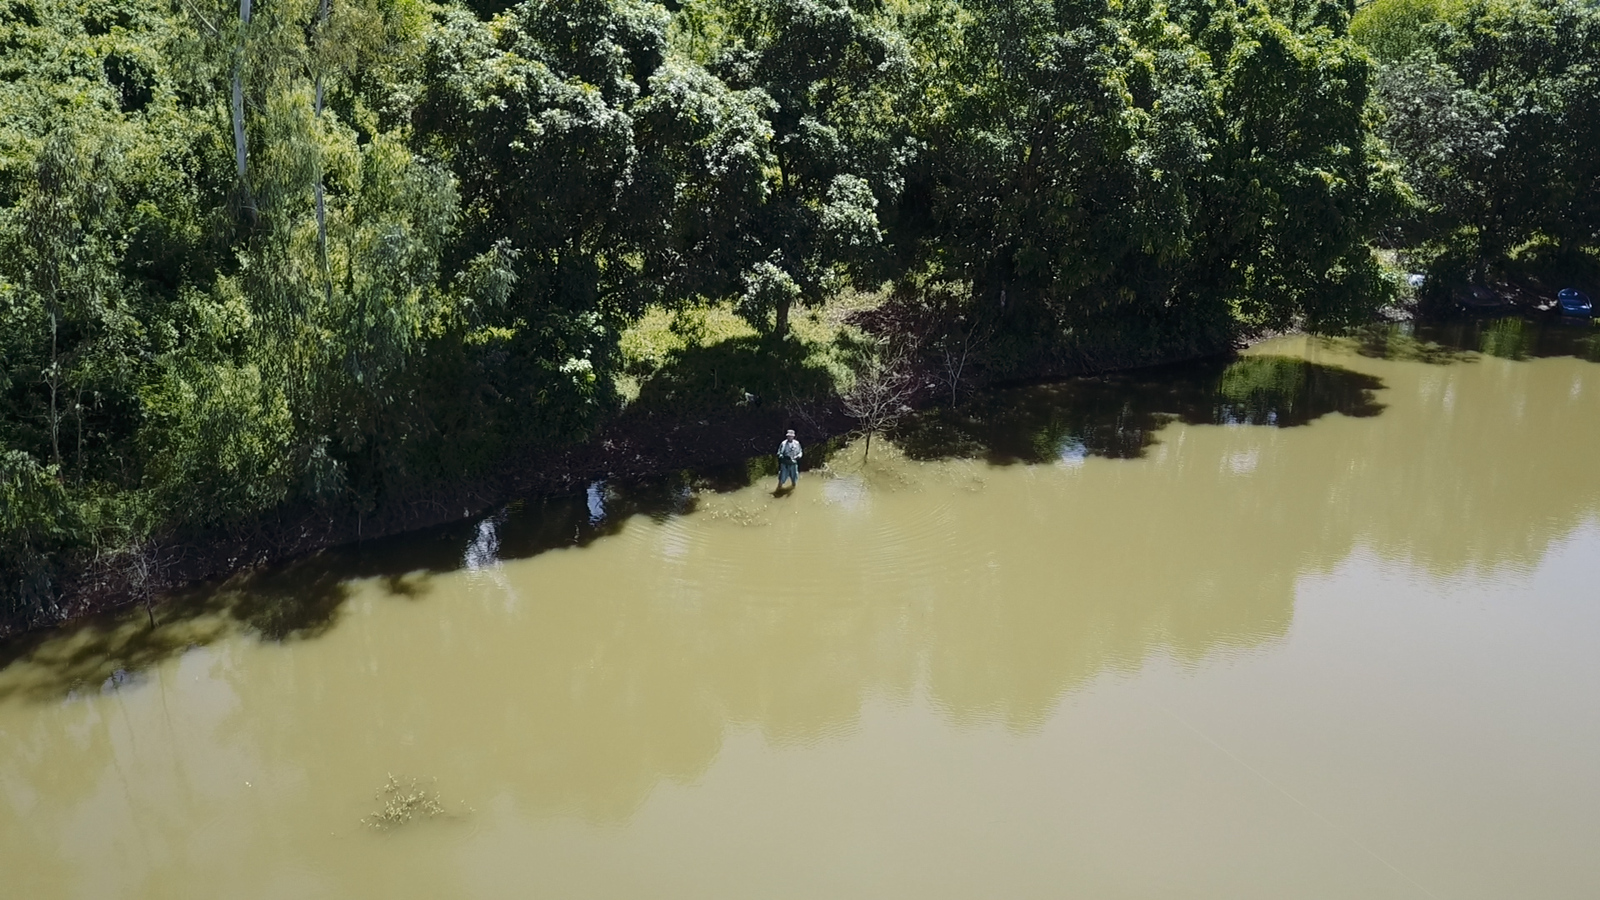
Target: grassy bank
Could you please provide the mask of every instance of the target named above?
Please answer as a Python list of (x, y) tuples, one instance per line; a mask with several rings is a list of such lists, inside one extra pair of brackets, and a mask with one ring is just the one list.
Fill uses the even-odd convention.
[(728, 304), (703, 305), (672, 311), (652, 309), (620, 336), (622, 361), (616, 383), (625, 414), (684, 417), (736, 407), (781, 405), (790, 406), (833, 402), (853, 382), (855, 372), (874, 351), (878, 340), (850, 322), (852, 315), (878, 306), (886, 295), (851, 292), (838, 293), (823, 306), (800, 313), (792, 320), (790, 334), (781, 339), (755, 329)]

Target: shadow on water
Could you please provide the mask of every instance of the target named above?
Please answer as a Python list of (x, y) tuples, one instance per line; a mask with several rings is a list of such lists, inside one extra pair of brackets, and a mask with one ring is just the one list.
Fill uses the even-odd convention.
[(1347, 345), (1363, 356), (1388, 360), (1412, 361), (1438, 365), (1472, 361), (1482, 355), (1519, 361), (1538, 358), (1569, 357), (1600, 363), (1600, 329), (1585, 320), (1512, 316), (1496, 318), (1478, 318), (1419, 324), (1408, 322), (1369, 328), (1350, 338), (1337, 339), (1333, 343)]
[(1367, 418), (1383, 410), (1374, 395), (1384, 384), (1375, 377), (1290, 357), (1249, 356), (1232, 359), (1221, 359), (1048, 385), (1009, 389), (983, 396), (959, 408), (930, 410), (904, 420), (891, 436), (913, 459), (980, 458), (996, 464), (1035, 463), (1095, 456), (1121, 459), (1138, 458), (1155, 439), (1155, 433), (1175, 419), (1190, 424), (1245, 425), (1288, 427), (1303, 425), (1331, 413)]
[(164, 659), (241, 631), (266, 641), (279, 642), (316, 638), (333, 628), (356, 580), (375, 579), (397, 600), (423, 597), (427, 578), (460, 570), (480, 569), (565, 548), (580, 548), (622, 531), (631, 517), (642, 515), (658, 521), (694, 511), (699, 493), (736, 491), (769, 474), (766, 459), (744, 464), (632, 481), (622, 485), (596, 480), (581, 495), (516, 501), (489, 515), (365, 543), (334, 548), (298, 561), (233, 576), (223, 582), (198, 585), (163, 599), (148, 612), (142, 606), (75, 621), (60, 628), (21, 636), (0, 644), (0, 672), (22, 664), (32, 669), (29, 678), (0, 684), (0, 701), (18, 691), (46, 701), (85, 688), (115, 689)]
[[(777, 474), (775, 459), (762, 456), (733, 466), (620, 483), (594, 481), (582, 495), (517, 501), (487, 516), (366, 543), (332, 549), (309, 558), (196, 587), (165, 599), (153, 609), (155, 628), (141, 607), (0, 644), (0, 671), (24, 664), (30, 676), (0, 683), (0, 698), (20, 691), (45, 699), (98, 685), (115, 689), (127, 677), (182, 651), (239, 632), (276, 642), (315, 638), (334, 627), (358, 580), (376, 579), (397, 600), (420, 598), (431, 575), (483, 568), (564, 548), (580, 548), (622, 531), (635, 515), (660, 520), (693, 512), (699, 495), (734, 491)], [(1369, 376), (1285, 357), (1255, 356), (995, 392), (954, 411), (933, 411), (906, 420), (892, 436), (912, 458), (981, 457), (997, 463), (1042, 462), (1070, 456), (1138, 457), (1156, 432), (1174, 418), (1193, 423), (1289, 427), (1332, 413), (1369, 417), (1383, 409), (1372, 396), (1383, 384)], [(844, 445), (841, 441), (815, 446), (806, 461), (814, 465)]]
[[(682, 480), (662, 479), (648, 502), (623, 495), (633, 488), (604, 484), (569, 499), (505, 510), (504, 516), (364, 546), (346, 571), (378, 573), (351, 604), (399, 604), (428, 592), (429, 615), (346, 624), (336, 653), (233, 654), (238, 642), (222, 640), (180, 672), (80, 660), (83, 688), (118, 694), (52, 710), (0, 705), (11, 756), (15, 850), (76, 873), (83, 856), (60, 850), (89, 821), (126, 840), (108, 847), (131, 873), (149, 852), (144, 835), (178, 847), (194, 822), (256, 827), (270, 850), (247, 877), (267, 884), (287, 859), (346, 853), (300, 817), (342, 796), (359, 805), (386, 769), (427, 760), (449, 790), (475, 785), (461, 799), (502, 798), (518, 822), (588, 822), (605, 828), (632, 822), (660, 784), (699, 785), (736, 732), (797, 750), (858, 733), (878, 707), (924, 702), (956, 728), (1038, 735), (1069, 693), (1136, 676), (1151, 661), (1192, 675), (1204, 664), (1275, 652), (1296, 627), (1302, 578), (1378, 594), (1360, 600), (1384, 606), (1388, 586), (1339, 574), (1357, 550), (1401, 584), (1452, 586), (1532, 572), (1548, 551), (1600, 515), (1600, 468), (1573, 465), (1574, 449), (1600, 446), (1600, 369), (1576, 363), (1522, 367), (1528, 378), (1501, 378), (1491, 365), (1385, 368), (1385, 413), (1356, 427), (1302, 428), (1292, 441), (1264, 429), (1208, 428), (1135, 473), (1107, 465), (1076, 473), (934, 465), (913, 489), (877, 481), (871, 507), (831, 502), (823, 488), (859, 484), (858, 443), (833, 478), (802, 478), (799, 501), (818, 505), (791, 529), (729, 518), (715, 528), (660, 529), (599, 567), (579, 553), (543, 572), (502, 573), (534, 602), (511, 610), (488, 577), (469, 585), (428, 584), (428, 570), (461, 569), (546, 546), (576, 546), (628, 527), (616, 518), (631, 508), (662, 517), (681, 509)], [(1367, 383), (1313, 367), (1296, 374), (1258, 363), (1197, 386), (1152, 384), (1159, 372), (1054, 387), (1056, 396), (1098, 398), (1101, 416), (1141, 408), (1196, 421), (1300, 423), (1330, 411), (1375, 412)], [(203, 640), (212, 619), (167, 619), (147, 648)], [(44, 661), (0, 673), (0, 688), (65, 680)], [(775, 507), (753, 497), (701, 494), (704, 516)], [(373, 874), (361, 866), (329, 874), (330, 893), (361, 895)], [(245, 767), (276, 771), (271, 799), (228, 775)], [(145, 884), (166, 884), (183, 875), (160, 855)], [(49, 660), (86, 645), (65, 629)], [(1411, 617), (1417, 642), (1448, 640)], [(761, 551), (783, 541), (795, 551), (773, 564)], [(886, 453), (885, 477), (917, 470)], [(724, 477), (739, 486), (771, 457)], [(138, 610), (124, 620), (128, 633), (148, 631)], [(284, 573), (290, 589), (316, 579)]]

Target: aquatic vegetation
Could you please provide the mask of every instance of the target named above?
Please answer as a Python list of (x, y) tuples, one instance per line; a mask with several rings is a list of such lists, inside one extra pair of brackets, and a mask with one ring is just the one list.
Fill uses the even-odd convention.
[(1347, 347), (1367, 357), (1379, 359), (1412, 361), (1438, 365), (1450, 364), (1465, 361), (1471, 358), (1470, 354), (1461, 348), (1450, 346), (1426, 336), (1419, 336), (1413, 322), (1379, 324), (1360, 329), (1350, 336), (1323, 339), (1324, 344), (1331, 347)]
[(1576, 341), (1577, 353), (1579, 357), (1592, 362), (1600, 362), (1600, 332), (1591, 335)]
[(1535, 330), (1527, 327), (1521, 318), (1509, 317), (1494, 322), (1484, 329), (1480, 337), (1480, 350), (1488, 355), (1506, 359), (1521, 360), (1528, 358), (1532, 351), (1532, 346), (1537, 334)]
[(409, 823), (419, 818), (433, 818), (447, 814), (445, 808), (438, 794), (431, 786), (431, 781), (426, 784), (417, 778), (402, 779), (390, 773), (387, 778), (385, 785), (376, 792), (375, 797), (381, 805), (379, 810), (361, 819), (362, 824), (379, 831), (387, 831)]

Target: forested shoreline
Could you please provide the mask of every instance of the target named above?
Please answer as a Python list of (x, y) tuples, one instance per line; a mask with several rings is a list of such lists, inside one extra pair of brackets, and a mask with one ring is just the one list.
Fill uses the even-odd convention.
[[(660, 395), (659, 421), (703, 419), (764, 399), (766, 411), (828, 403), (890, 349), (931, 369), (958, 356), (969, 378), (1016, 379), (1094, 361), (1141, 362), (1218, 350), (1266, 330), (1346, 330), (1407, 297), (1400, 264), (1429, 272), (1429, 291), (1535, 270), (1592, 278), (1600, 220), (1600, 13), (1573, 0), (1378, 0), (1359, 11), (1345, 2), (1030, 0), (548, 0), (433, 3), (416, 0), (175, 0), (0, 0), (0, 632), (59, 620), (81, 571), (137, 569), (156, 543), (249, 532), (250, 522), (314, 513), (342, 522), (495, 478), (513, 460), (553, 460)], [(693, 391), (661, 366), (710, 345), (721, 320), (739, 323), (740, 376), (722, 356)], [(651, 358), (640, 330), (661, 320), (673, 348)], [(824, 329), (820, 310), (862, 296), (875, 299)]]

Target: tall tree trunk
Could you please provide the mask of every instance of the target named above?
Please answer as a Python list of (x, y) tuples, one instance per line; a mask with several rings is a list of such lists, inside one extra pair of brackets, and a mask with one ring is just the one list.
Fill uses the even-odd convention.
[(235, 146), (237, 177), (241, 188), (244, 192), (246, 208), (253, 214), (255, 210), (246, 178), (247, 166), (247, 142), (244, 117), (244, 98), (242, 74), (246, 38), (244, 32), (251, 20), (251, 0), (240, 0), (239, 14), (241, 26), (240, 40), (232, 76), (232, 119)]
[(779, 340), (786, 338), (789, 330), (789, 323), (791, 303), (791, 299), (786, 295), (779, 298), (777, 302), (777, 308), (775, 334)]
[(245, 180), (246, 170), (247, 150), (243, 116), (243, 98), (241, 64), (236, 63), (232, 78), (232, 115), (236, 156), (237, 177), (242, 184)]
[(50, 404), (49, 415), (52, 451), (52, 461), (59, 467), (61, 463), (59, 441), (60, 417), (58, 403), (60, 364), (58, 345), (58, 315), (53, 306), (50, 313), (51, 337), (51, 360), (47, 382), (50, 393)]
[[(318, 226), (319, 258), (323, 271), (325, 287), (325, 302), (331, 305), (332, 283), (331, 266), (328, 253), (325, 202), (325, 190), (320, 165), (317, 180), (314, 188), (315, 202), (315, 212)], [(314, 107), (314, 116), (320, 126), (324, 105), (324, 86), (323, 75), (319, 62), (315, 80)], [(329, 0), (321, 0), (316, 37), (316, 50), (320, 48), (329, 15)]]
[(83, 387), (80, 379), (74, 386), (73, 408), (76, 431), (76, 483), (82, 485), (84, 466), (84, 446), (83, 405), (82, 401)]

